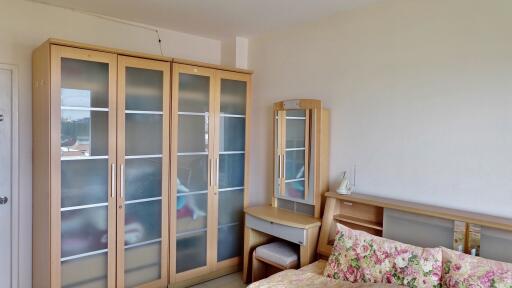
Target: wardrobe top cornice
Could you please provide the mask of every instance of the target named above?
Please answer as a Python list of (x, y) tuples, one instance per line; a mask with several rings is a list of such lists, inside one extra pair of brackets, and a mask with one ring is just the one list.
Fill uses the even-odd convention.
[(54, 38), (49, 38), (46, 43), (48, 44), (79, 48), (97, 51), (117, 54), (122, 55), (142, 58), (176, 63), (185, 64), (204, 67), (227, 71), (249, 74), (254, 72), (250, 70), (237, 68), (221, 65), (200, 62), (191, 60), (181, 59), (158, 55), (139, 52), (135, 52), (127, 50), (107, 47), (82, 43)]

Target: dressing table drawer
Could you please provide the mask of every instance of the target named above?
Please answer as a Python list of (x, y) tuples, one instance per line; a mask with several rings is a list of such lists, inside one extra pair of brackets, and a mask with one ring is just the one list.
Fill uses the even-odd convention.
[(306, 229), (298, 228), (284, 225), (265, 220), (251, 215), (246, 214), (245, 223), (248, 227), (274, 236), (297, 244), (302, 245), (306, 245)]

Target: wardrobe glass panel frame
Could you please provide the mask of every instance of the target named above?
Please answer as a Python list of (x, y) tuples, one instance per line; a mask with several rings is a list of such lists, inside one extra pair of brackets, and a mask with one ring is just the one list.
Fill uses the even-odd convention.
[(171, 282), (180, 281), (187, 278), (187, 275), (200, 275), (208, 272), (211, 265), (208, 260), (212, 257), (213, 226), (211, 213), (213, 202), (211, 195), (213, 193), (214, 155), (209, 152), (214, 151), (214, 125), (213, 121), (214, 103), (212, 96), (214, 92), (214, 70), (206, 68), (192, 67), (185, 65), (173, 64), (172, 126), (171, 152), (175, 161), (171, 161), (171, 181), (170, 234), (171, 240), (170, 259)]
[(116, 83), (117, 56), (112, 54), (51, 45), (51, 52), (51, 143), (51, 207), (60, 207), (51, 211), (51, 230), (52, 268), (51, 281), (57, 287), (71, 287), (79, 283), (102, 287), (116, 287), (116, 214), (116, 203), (114, 181), (111, 166), (116, 164), (116, 85), (111, 83)]
[(315, 158), (311, 150), (314, 139), (314, 134), (311, 128), (314, 123), (313, 118), (315, 114), (314, 109), (303, 108), (298, 106), (291, 109), (276, 109), (274, 112), (274, 143), (275, 147), (274, 166), (274, 196), (279, 199), (287, 200), (307, 204), (314, 204), (314, 195), (309, 191), (314, 191), (314, 187), (309, 184), (315, 181), (310, 177), (314, 175), (312, 162)]
[(245, 204), (246, 179), (248, 158), (247, 151), (248, 144), (247, 133), (250, 97), (250, 75), (181, 64), (174, 64), (173, 69), (172, 123), (173, 131), (171, 152), (176, 161), (172, 161), (171, 173), (171, 252), (171, 283), (187, 280), (226, 267), (238, 265), (241, 261), (243, 222), (243, 208)]
[[(298, 99), (296, 100), (287, 100), (274, 103), (273, 124), (274, 150), (274, 173), (273, 206), (316, 217), (320, 217), (321, 196), (328, 188), (327, 174), (328, 170), (328, 162), (327, 157), (329, 148), (327, 143), (329, 134), (328, 119), (328, 110), (322, 108), (321, 101), (313, 99)], [(321, 164), (319, 158), (324, 159)]]
[(216, 269), (232, 265), (238, 265), (242, 258), (243, 234), (243, 209), (246, 205), (245, 194), (248, 181), (247, 171), (249, 142), (248, 138), (249, 122), (250, 117), (251, 89), (250, 75), (223, 71), (216, 71), (216, 90), (215, 99), (216, 103), (215, 124), (216, 129), (215, 146), (215, 154), (217, 158), (216, 174), (217, 178), (214, 187), (214, 207), (216, 222), (216, 236), (215, 251), (216, 257), (211, 261), (215, 263)]
[(169, 183), (170, 85), (170, 63), (166, 62), (123, 56), (118, 56), (118, 74), (117, 163), (119, 168), (117, 183), (119, 188), (117, 209), (117, 283), (118, 287), (162, 287), (168, 282), (168, 233)]

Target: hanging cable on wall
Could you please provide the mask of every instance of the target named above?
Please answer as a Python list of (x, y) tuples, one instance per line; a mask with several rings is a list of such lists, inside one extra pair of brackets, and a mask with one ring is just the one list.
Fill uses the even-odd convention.
[(159, 32), (159, 30), (157, 29), (155, 30), (158, 38), (158, 43), (160, 51), (161, 56), (165, 56), (163, 54), (162, 46), (162, 42)]
[(131, 26), (151, 31), (156, 32), (157, 38), (157, 44), (159, 48), (161, 56), (164, 56), (162, 46), (162, 42), (158, 28), (148, 25), (142, 24), (121, 19), (90, 12), (79, 9), (66, 7), (52, 4), (43, 3), (50, 6), (59, 7), (59, 8), (69, 10), (73, 12), (87, 15), (95, 17), (104, 20)]

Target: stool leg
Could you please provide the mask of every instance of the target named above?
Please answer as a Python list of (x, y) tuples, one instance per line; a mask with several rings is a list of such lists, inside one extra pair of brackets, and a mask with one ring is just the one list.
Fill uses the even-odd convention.
[(266, 268), (265, 263), (259, 260), (255, 257), (255, 253), (253, 251), (252, 260), (252, 281), (255, 282), (264, 278), (265, 278), (266, 274)]

